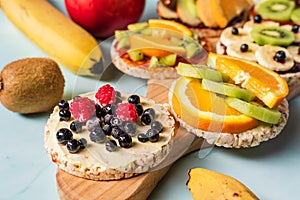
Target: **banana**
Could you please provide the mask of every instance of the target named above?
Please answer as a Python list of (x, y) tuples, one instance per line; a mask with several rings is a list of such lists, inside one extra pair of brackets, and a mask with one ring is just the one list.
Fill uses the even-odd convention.
[(300, 57), (299, 50), (299, 46), (289, 46), (287, 49), (289, 52), (293, 57), (296, 62), (300, 63)]
[(103, 55), (96, 39), (86, 31), (58, 10), (47, 1), (45, 0), (0, 0), (1, 7), (4, 13), (13, 24), (31, 40), (51, 57), (66, 68), (76, 74), (87, 76), (94, 76), (102, 72), (102, 66), (98, 63)]
[(260, 23), (256, 23), (252, 20), (251, 20), (247, 22), (246, 22), (243, 27), (243, 28), (246, 32), (250, 33), (254, 27), (258, 27), (263, 26), (263, 27), (270, 26), (279, 26), (279, 23), (278, 22), (270, 21), (264, 21)]
[[(264, 46), (260, 46), (257, 50), (255, 54), (258, 62), (261, 65), (274, 71), (286, 71), (292, 68), (294, 64), (294, 60), (292, 55), (290, 54), (286, 48), (281, 47), (277, 46), (265, 45)], [(275, 53), (279, 51), (284, 51), (286, 56), (285, 62), (278, 62), (274, 60)]]
[[(255, 53), (259, 46), (259, 45), (256, 44), (252, 42), (248, 42), (238, 41), (235, 43), (230, 43), (227, 47), (227, 53), (228, 55), (244, 59), (252, 61), (257, 61), (257, 59)], [(244, 52), (241, 50), (241, 46), (244, 44), (248, 45), (248, 50)]]
[(233, 34), (232, 31), (233, 28), (232, 27), (228, 27), (222, 32), (220, 37), (220, 41), (223, 45), (227, 46), (231, 43), (235, 43), (237, 41), (250, 42), (254, 41), (253, 40), (250, 34), (241, 28), (238, 28), (238, 34)]

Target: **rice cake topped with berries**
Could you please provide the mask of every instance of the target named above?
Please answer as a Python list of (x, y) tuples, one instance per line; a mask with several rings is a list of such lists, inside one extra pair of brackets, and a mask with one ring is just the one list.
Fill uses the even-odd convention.
[(99, 88), (98, 92), (92, 92), (78, 96), (69, 101), (62, 100), (54, 109), (47, 122), (45, 129), (44, 145), (53, 162), (57, 164), (59, 168), (71, 174), (84, 178), (95, 180), (114, 180), (131, 177), (141, 173), (147, 172), (162, 163), (170, 151), (174, 134), (175, 121), (168, 111), (167, 107), (163, 105), (157, 104), (152, 100), (141, 96), (117, 92), (108, 84)]

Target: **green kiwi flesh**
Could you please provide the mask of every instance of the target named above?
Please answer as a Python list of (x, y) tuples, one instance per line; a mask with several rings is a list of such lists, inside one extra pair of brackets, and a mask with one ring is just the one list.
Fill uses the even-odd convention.
[(280, 21), (289, 21), (292, 12), (295, 7), (295, 3), (294, 1), (280, 0), (273, 0), (271, 1), (266, 1), (261, 4), (257, 9), (257, 13), (261, 15), (264, 19), (268, 19)]
[(275, 46), (288, 46), (292, 43), (294, 42), (295, 38), (293, 32), (286, 30), (286, 29), (275, 26), (272, 26), (268, 27), (255, 27), (250, 33), (254, 41), (259, 45), (265, 45), (267, 44)]
[(291, 20), (296, 23), (300, 23), (300, 8), (296, 8), (298, 9), (294, 9), (291, 15)]

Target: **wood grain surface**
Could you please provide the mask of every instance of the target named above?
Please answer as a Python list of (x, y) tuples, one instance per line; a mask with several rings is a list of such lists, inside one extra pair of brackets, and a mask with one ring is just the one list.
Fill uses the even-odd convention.
[[(173, 162), (175, 161), (184, 155), (201, 148), (203, 141), (202, 139), (195, 138), (195, 136), (186, 132), (185, 130), (181, 128), (176, 123), (175, 136), (172, 150), (165, 163), (156, 170), (136, 176), (136, 177), (114, 181), (94, 181), (81, 178), (71, 175), (63, 171), (58, 169), (56, 176), (58, 191), (59, 195), (62, 200), (112, 200), (110, 199), (119, 200), (123, 200), (127, 199), (134, 200), (141, 200), (146, 199), (166, 173), (167, 173)], [(149, 80), (148, 83), (147, 97), (151, 98), (158, 103), (168, 103), (168, 90), (173, 80)]]

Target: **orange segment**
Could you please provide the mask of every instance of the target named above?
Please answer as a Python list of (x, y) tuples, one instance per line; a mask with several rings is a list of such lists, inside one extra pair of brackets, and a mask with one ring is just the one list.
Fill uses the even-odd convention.
[(213, 14), (214, 14), (210, 8), (209, 10), (210, 4), (210, 0), (198, 0), (200, 1), (196, 1), (196, 6), (197, 12), (199, 16), (199, 17), (207, 27), (217, 27), (218, 25), (214, 19)]
[(184, 25), (174, 21), (159, 19), (149, 19), (148, 21), (149, 27), (154, 28), (162, 28), (169, 29), (171, 30), (180, 32), (189, 36), (192, 36), (192, 33), (190, 29), (189, 29), (185, 26)]
[(280, 75), (275, 72), (268, 69), (254, 62), (248, 61), (233, 57), (229, 56), (221, 55), (210, 53), (209, 56), (209, 60), (219, 71), (224, 73), (228, 75), (237, 84), (241, 84), (241, 86), (251, 91), (270, 108), (276, 107), (288, 94), (289, 90), (286, 82)]
[[(212, 14), (213, 12), (213, 17), (216, 22), (219, 26), (219, 27), (223, 28), (226, 27), (229, 21), (226, 17), (224, 13), (223, 9), (221, 5), (221, 0), (214, 0), (210, 0), (210, 5), (209, 9), (210, 7)], [(233, 4), (232, 6), (234, 6)], [(223, 1), (225, 0), (222, 0)]]
[(216, 132), (237, 133), (245, 131), (254, 128), (258, 125), (258, 121), (241, 113), (230, 107), (225, 103), (225, 99), (212, 92), (202, 89), (201, 83), (199, 79), (194, 79), (181, 77), (177, 81), (173, 91), (173, 94), (170, 100), (174, 111), (180, 118), (188, 124), (192, 126), (202, 130)]

